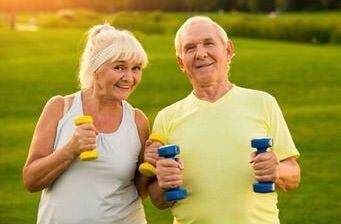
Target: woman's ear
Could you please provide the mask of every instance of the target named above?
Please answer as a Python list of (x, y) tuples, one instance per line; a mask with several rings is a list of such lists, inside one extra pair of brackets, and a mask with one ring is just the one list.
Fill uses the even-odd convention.
[(98, 80), (99, 76), (98, 72), (96, 71), (98, 70), (94, 71), (93, 75), (93, 79), (96, 80)]

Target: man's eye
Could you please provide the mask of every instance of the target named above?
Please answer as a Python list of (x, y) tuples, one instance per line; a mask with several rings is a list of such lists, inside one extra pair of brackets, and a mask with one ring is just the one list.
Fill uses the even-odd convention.
[(194, 50), (196, 48), (194, 46), (190, 46), (186, 48), (185, 51), (186, 52), (190, 52)]

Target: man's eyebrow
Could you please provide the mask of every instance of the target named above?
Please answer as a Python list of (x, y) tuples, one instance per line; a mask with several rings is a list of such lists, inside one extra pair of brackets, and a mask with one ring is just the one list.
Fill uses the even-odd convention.
[(186, 43), (184, 46), (185, 50), (187, 48), (195, 45), (195, 43), (191, 42), (190, 43)]
[(209, 37), (210, 38), (205, 38), (203, 41), (205, 42), (214, 41), (214, 39)]
[[(202, 42), (210, 42), (214, 41), (214, 39), (210, 37), (206, 38), (204, 38)], [(192, 42), (188, 42), (190, 43), (186, 43), (184, 46), (185, 49), (194, 45), (196, 44)]]

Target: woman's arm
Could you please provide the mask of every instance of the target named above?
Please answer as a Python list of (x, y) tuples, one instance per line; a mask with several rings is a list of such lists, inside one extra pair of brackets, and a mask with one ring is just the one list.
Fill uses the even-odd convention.
[(49, 100), (45, 106), (36, 126), (31, 143), (27, 160), (23, 170), (23, 178), (24, 184), (28, 190), (32, 192), (39, 191), (49, 186), (71, 163), (75, 157), (69, 150), (65, 149), (59, 150), (56, 153), (52, 153), (56, 132), (57, 124), (63, 114), (64, 98), (60, 96), (55, 96)]
[(57, 96), (50, 99), (45, 106), (36, 126), (30, 147), (28, 157), (23, 169), (23, 180), (24, 184), (29, 191), (34, 192), (39, 191), (51, 185), (71, 164), (78, 156), (80, 152), (87, 149), (96, 147), (95, 141), (96, 137), (94, 125), (90, 124), (85, 124), (77, 127), (70, 141), (60, 149), (53, 151), (58, 121), (63, 117), (64, 99), (62, 96)]
[[(141, 143), (141, 148), (139, 156), (139, 160), (137, 166), (138, 167), (144, 160), (144, 153), (145, 143), (149, 136), (150, 131), (149, 127), (149, 123), (148, 119), (142, 111), (138, 109), (135, 109), (135, 121), (137, 125), (139, 135)], [(145, 199), (148, 195), (147, 187), (150, 181), (150, 178), (146, 177), (139, 173), (138, 169), (137, 168), (135, 175), (135, 183), (137, 190), (139, 194), (142, 199)]]

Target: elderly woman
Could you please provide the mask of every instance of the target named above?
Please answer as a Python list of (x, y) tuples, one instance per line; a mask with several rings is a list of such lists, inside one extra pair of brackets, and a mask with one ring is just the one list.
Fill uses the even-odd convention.
[[(146, 195), (147, 180), (136, 171), (143, 154), (144, 143), (149, 135), (149, 127), (147, 118), (142, 111), (132, 107), (126, 100), (139, 84), (141, 80), (142, 70), (146, 65), (148, 60), (144, 49), (135, 37), (130, 33), (105, 24), (92, 27), (89, 31), (87, 43), (81, 61), (79, 77), (81, 90), (69, 96), (55, 96), (48, 101), (37, 124), (23, 171), (23, 179), (26, 187), (30, 192), (42, 191), (38, 214), (37, 223), (61, 223), (65, 224), (86, 223), (124, 223), (139, 224), (146, 223), (142, 200)], [(78, 156), (83, 152), (88, 152), (96, 147), (98, 152), (98, 158), (90, 161), (82, 161)], [(74, 122), (76, 118), (83, 115), (90, 115), (93, 119), (93, 123), (84, 123), (76, 126)]]

